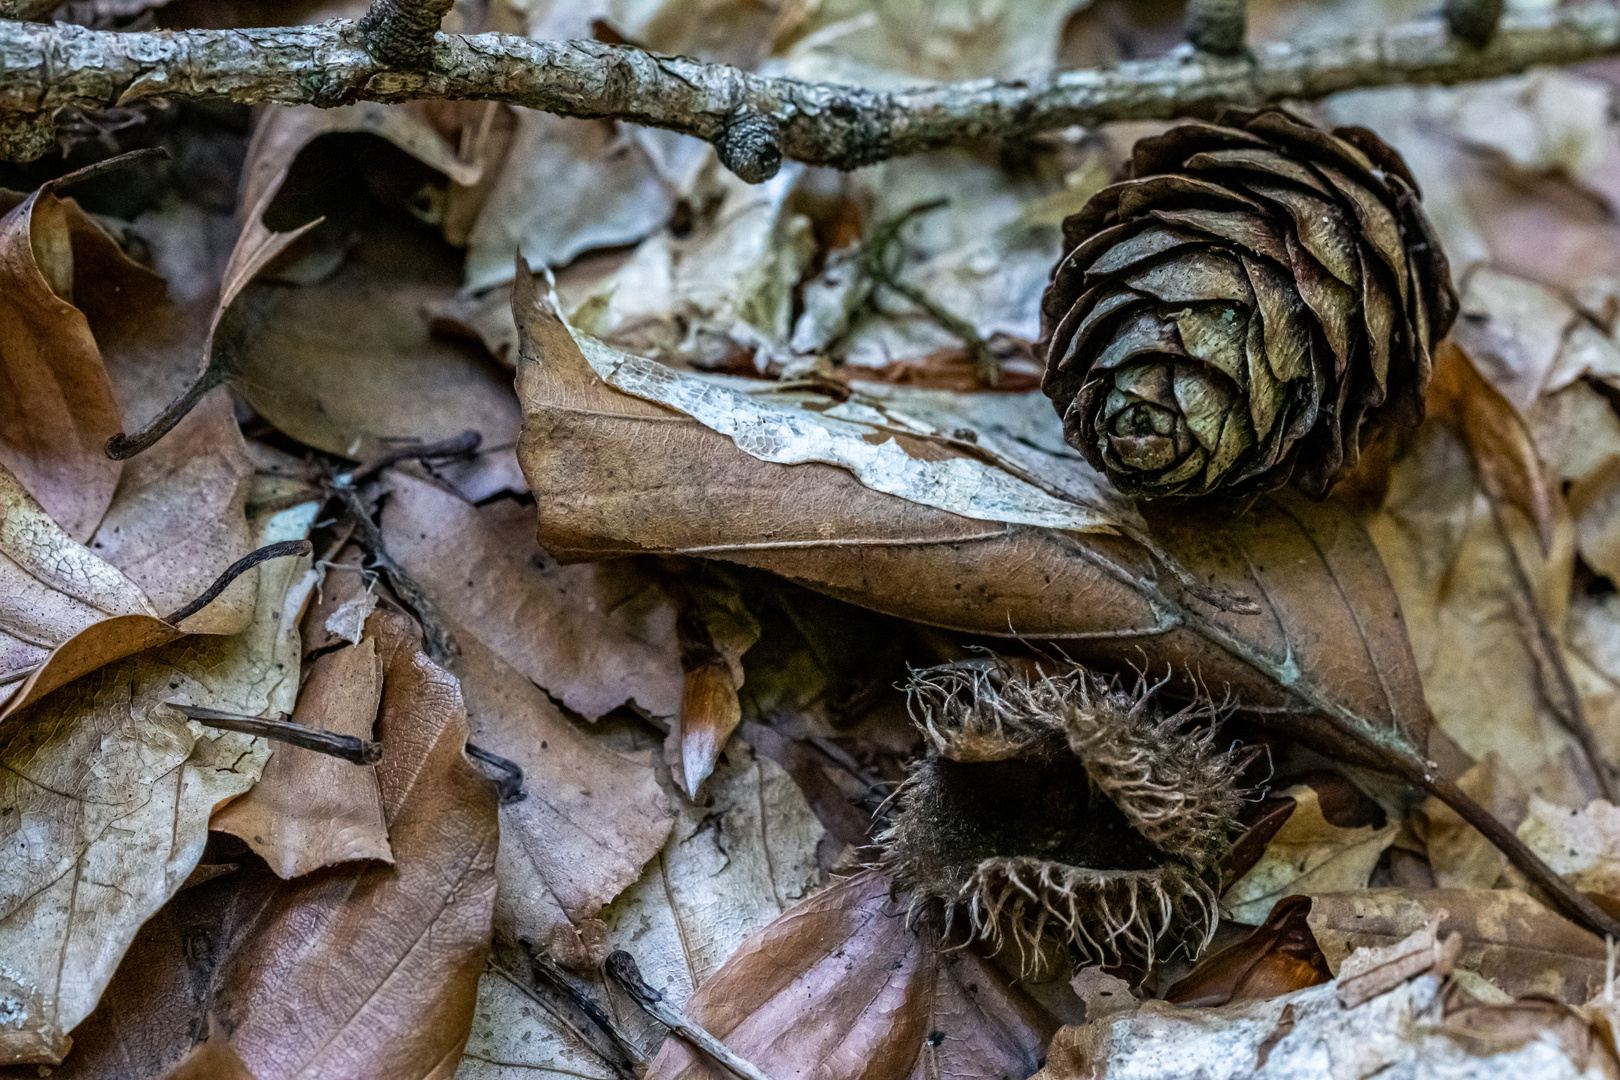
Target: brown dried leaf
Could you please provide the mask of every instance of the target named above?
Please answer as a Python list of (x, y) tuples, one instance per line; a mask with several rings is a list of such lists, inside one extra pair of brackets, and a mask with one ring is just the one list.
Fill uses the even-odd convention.
[(494, 791), (461, 753), (468, 730), (454, 680), (424, 657), (414, 627), (398, 614), (378, 613), (368, 626), (384, 666), (384, 693), (376, 732), (386, 748), (377, 773), (396, 864), (346, 864), (285, 882), (257, 861), (185, 890), (143, 930), (96, 1013), (76, 1033), (76, 1045), (59, 1076), (162, 1075), (208, 1034), (210, 1014), (216, 1014), (235, 1052), (259, 1080), (304, 1076), (348, 1078), (451, 1076), (470, 1025), (478, 975), (488, 948), (497, 827)]
[[(255, 788), (214, 815), (210, 828), (241, 837), (281, 878), (293, 878), (339, 862), (367, 859), (393, 862), (381, 806), (375, 766), (358, 765), (295, 746), (276, 745)], [(382, 690), (382, 674), (375, 640), (367, 637), (359, 645), (320, 655), (311, 664), (290, 720), (306, 726), (371, 740)]]
[[(1216, 612), (1182, 590), (1146, 548), (1124, 537), (976, 520), (865, 487), (850, 471), (817, 460), (788, 465), (751, 455), (749, 431), (734, 440), (671, 408), (621, 393), (604, 383), (524, 273), (518, 275), (513, 304), (523, 342), (517, 381), (527, 420), (518, 454), (540, 505), (540, 542), (562, 560), (597, 559), (650, 551), (699, 555), (765, 568), (849, 601), (921, 622), (980, 633), (1058, 639), (1079, 659), (1125, 665), (1147, 644), (1183, 680), (1195, 674), (1217, 697), (1228, 690), (1249, 705), (1276, 707), (1268, 722), (1328, 752), (1388, 768), (1404, 738), (1423, 746), (1428, 716), (1393, 593), (1361, 525), (1345, 511), (1283, 495), (1262, 500), (1242, 513), (1180, 507), (1150, 514), (1151, 536), (1208, 588), (1261, 600), (1260, 613)], [(896, 434), (896, 453), (930, 461), (964, 456), (966, 449)], [(1111, 515), (1071, 503), (1076, 516), (1102, 525)]]
[(1321, 892), (1337, 892), (1364, 887), (1380, 857), (1393, 841), (1399, 825), (1392, 822), (1379, 829), (1368, 826), (1344, 829), (1325, 820), (1315, 788), (1301, 783), (1283, 793), (1297, 802), (1293, 813), (1272, 838), (1258, 863), (1228, 889), (1222, 899), (1235, 921), (1256, 925), (1263, 923), (1280, 899), (1296, 894), (1311, 895)]
[(82, 542), (90, 537), (111, 502), (122, 466), (102, 453), (107, 439), (118, 432), (121, 418), (98, 346), (83, 312), (73, 302), (79, 260), (108, 264), (112, 273), (128, 279), (148, 273), (122, 257), (116, 245), (72, 202), (41, 188), (0, 219), (0, 376), (8, 388), (0, 398), (0, 459), (69, 535)]
[(1245, 939), (1201, 959), (1190, 972), (1166, 991), (1164, 1001), (1190, 1007), (1213, 1007), (1250, 1000), (1266, 1000), (1327, 981), (1333, 977), (1306, 921), (1312, 905), (1309, 897), (1294, 896), (1279, 901), (1264, 922)]
[(661, 589), (631, 562), (559, 567), (534, 541), (536, 510), (505, 499), (479, 508), (412, 475), (388, 473), (392, 491), (381, 518), (387, 549), (429, 594), (457, 637), (475, 636), (505, 663), (590, 720), (629, 702), (653, 716), (673, 717), (680, 707), (682, 679), (673, 608)]
[[(1028, 1074), (1038, 1067), (1054, 1024), (998, 970), (969, 949), (943, 950), (931, 921), (906, 918), (906, 899), (893, 897), (891, 882), (870, 870), (838, 883), (777, 919), (748, 942), (687, 1004), (688, 1015), (768, 1074), (819, 1080), (860, 1077), (866, 1080), (981, 1078)], [(649, 1067), (649, 1080), (708, 1077), (723, 1075), (672, 1036)]]
[(603, 906), (633, 884), (667, 841), (674, 816), (647, 754), (636, 757), (616, 753), (597, 733), (574, 726), (539, 688), (472, 635), (462, 636), (454, 663), (467, 704), (472, 742), (513, 761), (523, 770), (526, 798), (501, 807), (494, 926), (504, 940), (530, 939), (566, 964), (589, 966), (602, 943), (598, 917)]
[(1338, 972), (1354, 948), (1392, 945), (1428, 924), (1438, 912), (1447, 915), (1439, 924), (1440, 934), (1460, 933), (1463, 942), (1456, 964), (1479, 974), (1513, 996), (1542, 992), (1573, 1004), (1583, 1003), (1603, 985), (1606, 950), (1601, 939), (1557, 915), (1517, 889), (1445, 889), (1423, 890), (1371, 889), (1356, 893), (1322, 894), (1314, 897), (1308, 922), (1331, 968)]

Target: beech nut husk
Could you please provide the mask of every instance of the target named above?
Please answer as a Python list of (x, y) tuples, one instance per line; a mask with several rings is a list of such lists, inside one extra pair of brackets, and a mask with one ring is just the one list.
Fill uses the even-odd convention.
[(1364, 441), (1381, 423), (1421, 421), (1433, 347), (1449, 331), (1459, 307), (1446, 258), (1421, 208), (1417, 184), (1400, 155), (1364, 127), (1321, 129), (1279, 109), (1225, 112), (1220, 123), (1186, 122), (1135, 144), (1126, 179), (1103, 190), (1064, 223), (1064, 251), (1043, 297), (1040, 350), (1046, 361), (1043, 388), (1063, 418), (1065, 439), (1126, 494), (1154, 498), (1250, 493), (1294, 482), (1318, 499), (1357, 461)]
[(1013, 943), (1026, 969), (1043, 967), (1055, 947), (1084, 962), (1146, 961), (1180, 949), (1196, 955), (1218, 923), (1218, 864), (1228, 851), (1243, 793), (1237, 782), (1248, 756), (1215, 747), (1212, 710), (1192, 707), (1166, 717), (1147, 688), (1124, 689), (1075, 665), (1043, 661), (1040, 671), (1000, 660), (916, 672), (909, 688), (913, 715), (929, 747), (897, 792), (893, 822), (879, 838), (885, 865), (917, 904), (942, 903), (948, 928), (961, 924), (995, 950)]

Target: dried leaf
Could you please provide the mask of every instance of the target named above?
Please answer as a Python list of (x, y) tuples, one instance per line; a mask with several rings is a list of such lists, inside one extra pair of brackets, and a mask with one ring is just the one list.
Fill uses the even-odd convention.
[[(257, 786), (213, 816), (210, 828), (239, 836), (282, 878), (298, 877), (326, 865), (369, 858), (393, 863), (382, 811), (375, 766), (358, 765), (298, 747), (280, 744), (274, 748)], [(358, 646), (320, 655), (311, 664), (290, 720), (303, 725), (370, 740), (382, 689), (382, 678), (375, 640), (367, 638)]]
[(683, 688), (673, 608), (662, 591), (631, 563), (615, 563), (586, 567), (559, 567), (533, 540), (536, 510), (505, 499), (479, 508), (426, 482), (401, 473), (389, 473), (392, 494), (385, 504), (382, 522), (384, 540), (391, 555), (425, 588), (458, 637), (475, 636), (511, 667), (590, 720), (628, 703), (654, 716), (673, 717), (678, 710)]
[(1302, 783), (1283, 793), (1297, 802), (1292, 815), (1273, 836), (1259, 862), (1227, 890), (1222, 899), (1236, 922), (1261, 925), (1281, 898), (1295, 894), (1311, 895), (1364, 887), (1380, 857), (1393, 841), (1399, 825), (1392, 822), (1377, 830), (1371, 826), (1344, 828), (1329, 823), (1323, 816), (1316, 789)]
[[(970, 949), (943, 951), (932, 923), (908, 920), (905, 899), (892, 896), (890, 882), (878, 873), (866, 872), (836, 884), (787, 913), (744, 944), (730, 962), (687, 1003), (686, 1013), (768, 1074), (830, 1080), (841, 1078), (974, 1078), (1027, 1074), (1038, 1066), (1052, 1022), (999, 972)], [(649, 1080), (719, 1076), (682, 1041), (671, 1037), (649, 1067)]]
[[(56, 690), (12, 717), (0, 739), (0, 803), (19, 816), (7, 829), (14, 855), (0, 862), (0, 952), (8, 959), (0, 982), (6, 997), (18, 1003), (0, 1029), (0, 1061), (59, 1063), (68, 1046), (67, 1033), (90, 1013), (139, 926), (180, 888), (202, 853), (209, 818), (217, 806), (251, 787), (269, 754), (264, 741), (203, 728), (167, 706), (179, 703), (247, 715), (291, 710), (298, 663), (296, 616), (312, 578), (301, 578), (303, 559), (264, 564), (254, 622), (239, 635), (190, 638), (122, 660)], [(278, 540), (275, 529), (307, 527), (308, 515), (268, 526), (265, 535)]]
[(1264, 922), (1245, 939), (1201, 959), (1190, 972), (1167, 990), (1163, 1000), (1188, 1007), (1214, 1007), (1236, 1002), (1269, 999), (1327, 981), (1333, 977), (1306, 920), (1312, 905), (1309, 897), (1292, 896), (1278, 902)]
[(573, 725), (541, 690), (474, 636), (463, 636), (454, 664), (463, 686), (474, 743), (511, 760), (523, 770), (526, 798), (502, 806), (494, 926), (503, 940), (529, 939), (565, 963), (588, 967), (601, 946), (600, 909), (635, 882), (666, 842), (674, 816), (647, 754), (632, 756), (617, 753), (599, 734)]
[(1604, 800), (1594, 800), (1580, 811), (1555, 804), (1531, 794), (1528, 805), (1528, 814), (1518, 828), (1518, 835), (1557, 872), (1582, 891), (1620, 897), (1620, 809)]
[(1607, 1074), (1602, 1065), (1589, 1074), (1587, 1053), (1571, 1053), (1556, 1039), (1541, 1040), (1533, 1029), (1524, 1044), (1484, 1048), (1466, 1046), (1438, 1025), (1421, 1021), (1443, 1009), (1440, 978), (1426, 975), (1351, 1010), (1340, 1006), (1334, 984), (1321, 985), (1263, 1002), (1249, 1002), (1213, 1009), (1182, 1009), (1156, 1001), (1145, 1002), (1136, 1013), (1060, 1030), (1052, 1043), (1048, 1065), (1037, 1076), (1038, 1080), (1084, 1080), (1105, 1075), (1110, 1080), (1151, 1080), (1170, 1075), (1200, 1076), (1213, 1080), (1316, 1080), (1322, 1077), (1389, 1075), (1442, 1076), (1459, 1080), (1489, 1080), (1506, 1075), (1526, 1080), (1565, 1080)]
[(97, 344), (83, 312), (73, 302), (81, 259), (103, 272), (130, 279), (147, 273), (123, 257), (116, 246), (76, 204), (41, 188), (0, 219), (0, 359), (0, 370), (9, 389), (0, 399), (0, 460), (69, 535), (82, 542), (90, 537), (111, 502), (122, 466), (102, 453), (107, 439), (118, 432), (122, 419)]
[(415, 629), (401, 616), (380, 611), (369, 624), (385, 673), (377, 733), (386, 750), (377, 771), (395, 864), (352, 863), (284, 882), (250, 855), (249, 864), (181, 892), (142, 932), (96, 1013), (86, 1022), (60, 1076), (161, 1075), (209, 1032), (209, 1014), (217, 1015), (233, 1049), (258, 1080), (297, 1076), (406, 1078), (450, 1075), (467, 1036), (478, 976), (487, 952), (494, 883), (496, 812), (494, 791), (461, 752), (468, 731), (454, 680), (423, 656)]
[[(528, 419), (519, 455), (537, 500), (549, 509), (540, 519), (542, 545), (567, 560), (654, 551), (702, 555), (764, 567), (845, 599), (914, 620), (987, 634), (1063, 639), (1084, 660), (1126, 663), (1146, 638), (1179, 676), (1196, 670), (1217, 695), (1228, 688), (1252, 705), (1284, 706), (1268, 720), (1328, 752), (1389, 768), (1391, 755), (1407, 754), (1385, 739), (1391, 728), (1425, 742), (1426, 710), (1383, 570), (1355, 520), (1335, 508), (1283, 497), (1263, 500), (1240, 515), (1181, 509), (1149, 517), (1153, 539), (1225, 596), (1264, 597), (1266, 614), (1215, 613), (1183, 594), (1145, 548), (1121, 537), (997, 524), (939, 510), (939, 493), (916, 493), (934, 505), (896, 498), (864, 485), (849, 471), (814, 461), (788, 466), (765, 460), (776, 450), (730, 439), (678, 411), (617, 392), (594, 371), (582, 348), (520, 274), (513, 304), (524, 340), (517, 381)], [(737, 393), (631, 360), (620, 361), (593, 344), (607, 371), (637, 372), (647, 393), (666, 393), (723, 424)], [(968, 452), (883, 431), (871, 437), (912, 462), (899, 475), (947, 457), (960, 466)], [(834, 418), (755, 402), (746, 414), (776, 417), (786, 431), (832, 440)], [(1076, 503), (1031, 497), (1028, 506), (1063, 506), (1070, 522), (1109, 518)], [(1001, 490), (1043, 494), (1043, 489), (1002, 472)]]
[(1338, 976), (1338, 1000), (1345, 1008), (1354, 1008), (1383, 994), (1408, 980), (1431, 972), (1442, 979), (1451, 973), (1462, 944), (1462, 936), (1454, 931), (1441, 940), (1436, 930), (1446, 913), (1437, 911), (1426, 925), (1395, 944), (1382, 947), (1360, 947), (1342, 962)]
[(1315, 895), (1308, 921), (1330, 966), (1336, 971), (1354, 949), (1365, 946), (1378, 947), (1396, 943), (1428, 924), (1437, 913), (1447, 913), (1438, 928), (1443, 936), (1459, 932), (1463, 941), (1456, 965), (1478, 973), (1513, 996), (1542, 992), (1576, 1005), (1603, 986), (1605, 951), (1602, 940), (1560, 917), (1516, 889), (1445, 889), (1423, 890), (1371, 889), (1360, 892)]

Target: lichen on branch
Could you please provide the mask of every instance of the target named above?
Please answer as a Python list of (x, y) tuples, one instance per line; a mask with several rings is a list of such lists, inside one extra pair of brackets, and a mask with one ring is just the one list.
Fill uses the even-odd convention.
[(30, 129), (33, 138), (0, 139), (0, 154), (38, 153), (37, 115), (68, 107), (91, 109), (160, 97), (336, 106), (362, 100), (394, 102), (423, 98), (494, 100), (566, 116), (615, 119), (687, 133), (732, 149), (752, 180), (767, 178), (778, 156), (759, 143), (774, 130), (779, 157), (847, 169), (985, 136), (1018, 137), (1072, 125), (1196, 115), (1229, 104), (1252, 106), (1283, 100), (1310, 100), (1348, 89), (1405, 84), (1442, 84), (1514, 74), (1536, 65), (1573, 63), (1620, 52), (1620, 7), (1596, 3), (1507, 18), (1484, 49), (1460, 42), (1435, 18), (1329, 39), (1262, 46), (1245, 55), (1225, 56), (1188, 51), (1099, 70), (1068, 71), (1033, 80), (976, 80), (889, 92), (746, 73), (735, 68), (590, 41), (538, 41), (506, 34), (437, 35), (420, 65), (395, 70), (371, 53), (357, 24), (343, 20), (292, 28), (115, 33), (64, 25), (0, 22), (0, 128)]

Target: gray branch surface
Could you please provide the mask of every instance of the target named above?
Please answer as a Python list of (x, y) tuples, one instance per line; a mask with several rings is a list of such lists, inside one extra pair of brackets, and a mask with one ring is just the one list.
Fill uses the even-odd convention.
[[(1439, 17), (1332, 39), (1268, 45), (1233, 58), (1193, 52), (1027, 81), (974, 80), (888, 93), (758, 75), (727, 67), (589, 41), (538, 41), (510, 35), (436, 35), (424, 66), (392, 69), (369, 54), (355, 22), (343, 21), (293, 28), (114, 33), (63, 25), (0, 22), (0, 127), (37, 139), (41, 115), (67, 106), (90, 109), (152, 98), (212, 98), (331, 107), (362, 100), (397, 102), (419, 98), (494, 100), (571, 117), (606, 117), (688, 133), (725, 147), (766, 142), (758, 133), (774, 134), (780, 157), (846, 169), (988, 135), (1016, 137), (1068, 126), (1200, 114), (1223, 104), (1255, 105), (1287, 99), (1308, 100), (1355, 88), (1410, 84), (1443, 84), (1515, 74), (1536, 65), (1574, 63), (1620, 52), (1620, 8), (1607, 2), (1506, 19), (1484, 49), (1459, 42)], [(750, 180), (772, 170), (768, 145)], [(749, 125), (747, 140), (727, 135), (739, 123)]]

